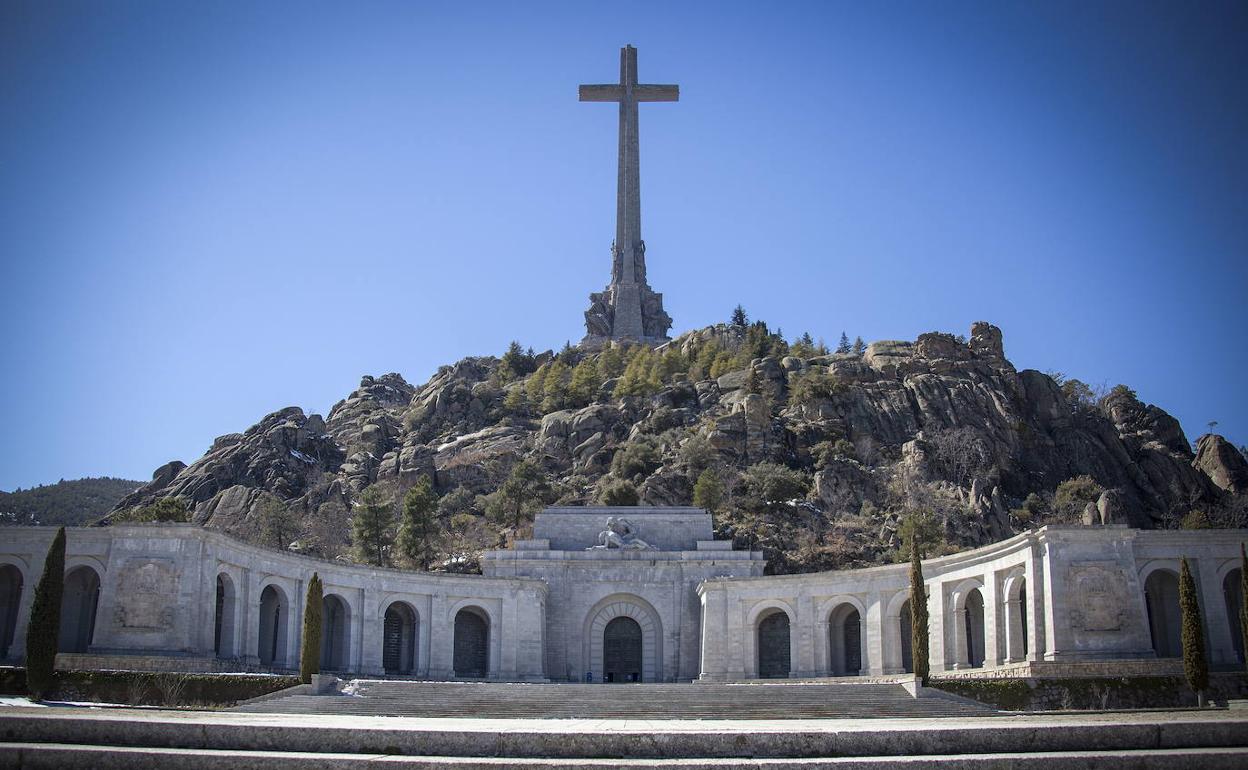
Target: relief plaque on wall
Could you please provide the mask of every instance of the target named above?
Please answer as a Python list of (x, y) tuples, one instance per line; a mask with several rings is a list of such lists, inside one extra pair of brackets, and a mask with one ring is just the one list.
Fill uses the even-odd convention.
[(175, 607), (178, 591), (178, 574), (171, 561), (163, 560), (139, 559), (126, 564), (119, 576), (115, 617), (116, 625), (126, 629), (161, 631), (170, 629), (174, 626)]
[(1128, 613), (1128, 591), (1124, 577), (1120, 571), (1095, 563), (1076, 563), (1070, 567), (1067, 590), (1071, 601), (1070, 619), (1073, 627), (1087, 631), (1119, 631), (1124, 627)]

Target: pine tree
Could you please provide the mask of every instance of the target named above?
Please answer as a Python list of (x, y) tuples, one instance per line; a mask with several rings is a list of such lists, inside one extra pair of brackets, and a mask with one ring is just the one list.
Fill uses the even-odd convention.
[(551, 363), (544, 379), (541, 406), (541, 412), (545, 414), (563, 409), (566, 405), (568, 384), (571, 374), (568, 366), (561, 359), (557, 359)]
[(568, 396), (573, 406), (582, 407), (587, 405), (595, 400), (602, 383), (597, 363), (593, 358), (585, 357), (573, 370), (568, 390)]
[(549, 490), (549, 483), (539, 467), (532, 460), (526, 459), (516, 463), (507, 479), (497, 490), (486, 497), (485, 507), (487, 516), (496, 523), (517, 530), (528, 521), (541, 503), (543, 495)]
[(1205, 706), (1205, 694), (1209, 681), (1209, 674), (1205, 651), (1205, 646), (1201, 614), (1196, 587), (1187, 560), (1183, 557), (1180, 563), (1180, 583), (1181, 635), (1185, 676), (1189, 685), (1196, 694), (1200, 706)]
[(437, 508), (437, 497), (427, 476), (422, 476), (406, 494), (403, 501), (403, 512), (396, 540), (396, 552), (407, 562), (427, 571), (436, 552), (438, 535), (436, 512)]
[(312, 675), (320, 673), (321, 647), (323, 616), (323, 586), (318, 574), (314, 573), (308, 585), (305, 600), (301, 641), (300, 678), (303, 684), (310, 684)]
[(748, 317), (742, 305), (738, 304), (732, 312), (730, 321), (731, 325), (745, 327), (748, 323)]
[(62, 526), (57, 530), (46, 557), (43, 572), (36, 587), (28, 623), (26, 646), (26, 674), (28, 691), (33, 699), (39, 700), (52, 691), (54, 684), (55, 657), (59, 646), (59, 635), (63, 593), (66, 537), (65, 530)]
[(529, 415), (530, 405), (525, 386), (516, 386), (509, 389), (504, 400), (504, 409), (510, 414), (524, 417)]
[(719, 510), (723, 500), (723, 486), (718, 474), (713, 470), (708, 468), (702, 471), (694, 485), (692, 502), (694, 506), (704, 509), (713, 514)]
[(917, 538), (911, 541), (910, 593), (911, 617), (911, 643), (913, 670), (915, 675), (923, 686), (927, 686), (929, 675), (929, 639), (927, 599)]
[(357, 558), (362, 562), (376, 566), (387, 566), (389, 550), (393, 543), (394, 515), (392, 501), (375, 485), (365, 489), (356, 508), (352, 523), (352, 539)]
[(855, 355), (860, 357), (864, 355), (867, 347), (862, 338), (860, 336), (856, 337), (851, 349), (851, 352)]
[(621, 376), (624, 369), (624, 361), (620, 351), (616, 346), (607, 346), (599, 356), (598, 361), (598, 367), (600, 375), (604, 380)]
[(519, 378), (533, 371), (533, 357), (531, 349), (527, 354), (522, 348), (518, 341), (511, 341), (507, 351), (501, 358), (499, 367), (496, 371), (499, 381), (503, 384)]
[(843, 331), (835, 352), (838, 354), (849, 354), (851, 351), (851, 344), (846, 333)]

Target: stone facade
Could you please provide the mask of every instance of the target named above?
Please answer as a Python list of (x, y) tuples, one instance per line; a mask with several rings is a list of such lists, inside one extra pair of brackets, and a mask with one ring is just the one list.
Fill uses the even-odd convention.
[[(731, 681), (767, 677), (888, 676), (908, 670), (908, 564), (791, 576), (763, 576), (764, 557), (713, 539), (709, 513), (693, 508), (547, 508), (535, 521), (533, 538), (483, 556), (483, 576), (412, 572), (332, 563), (244, 544), (218, 532), (190, 525), (136, 525), (68, 529), (61, 665), (224, 670), (292, 669), (297, 666), (304, 594), (312, 573), (320, 573), (326, 598), (325, 667), (357, 674), (529, 681), (599, 681), (610, 667), (613, 644), (633, 645), (641, 681)], [(1046, 669), (1173, 673), (1178, 650), (1177, 560), (1186, 555), (1199, 587), (1210, 663), (1231, 668), (1244, 655), (1235, 616), (1239, 599), (1239, 543), (1248, 540), (1248, 531), (1144, 531), (1118, 527), (1046, 527), (979, 549), (925, 561), (932, 670), (942, 675), (1043, 673)], [(21, 661), (31, 600), (54, 528), (12, 528), (0, 546), (0, 611), (8, 660)], [(630, 631), (612, 642), (612, 626)]]

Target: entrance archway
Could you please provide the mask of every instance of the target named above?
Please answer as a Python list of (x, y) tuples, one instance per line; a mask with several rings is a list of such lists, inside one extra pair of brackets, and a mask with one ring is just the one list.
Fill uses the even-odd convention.
[(485, 678), (488, 674), (489, 620), (484, 611), (474, 607), (465, 607), (456, 614), (454, 626), (453, 664), (454, 676), (464, 678)]
[(905, 673), (914, 673), (912, 637), (913, 631), (912, 622), (911, 602), (908, 598), (902, 606), (898, 620), (902, 667)]
[(1148, 576), (1145, 582), (1145, 597), (1153, 649), (1158, 657), (1180, 657), (1182, 653), (1181, 642), (1181, 623), (1178, 580), (1177, 574), (1167, 569), (1157, 569)]
[[(594, 679), (606, 679), (606, 657), (607, 627), (620, 618), (631, 619), (640, 631), (640, 649), (641, 663), (639, 669), (631, 666), (619, 670), (624, 676), (623, 681), (628, 681), (628, 674), (639, 673), (638, 680), (648, 682), (664, 682), (663, 639), (662, 624), (656, 611), (651, 604), (641, 597), (631, 594), (613, 594), (598, 601), (587, 613), (583, 629), (582, 644), (582, 660), (586, 672)], [(622, 634), (633, 629), (621, 623), (612, 634)]]
[(1240, 568), (1236, 568), (1229, 571), (1223, 581), (1223, 590), (1228, 620), (1230, 627), (1233, 649), (1237, 660), (1241, 663), (1245, 661), (1245, 645), (1244, 630), (1242, 623), (1243, 602), (1242, 583), (1242, 572)]
[(417, 665), (416, 646), (419, 634), (419, 623), (417, 614), (406, 602), (397, 601), (390, 604), (385, 613), (383, 624), (383, 668), (387, 674), (409, 675), (415, 672)]
[(788, 678), (791, 671), (790, 624), (788, 615), (783, 610), (777, 609), (759, 619), (757, 628), (758, 674), (759, 678)]
[(835, 676), (858, 676), (863, 668), (863, 659), (861, 625), (861, 616), (859, 610), (850, 603), (838, 605), (829, 615), (829, 672)]
[(258, 657), (261, 664), (268, 666), (281, 666), (285, 664), (287, 645), (287, 624), (288, 602), (284, 592), (275, 585), (269, 585), (261, 592), (258, 637)]
[(65, 578), (62, 605), (59, 652), (82, 653), (87, 652), (92, 642), (100, 589), (100, 579), (95, 570), (88, 566), (80, 566), (71, 570)]
[(323, 597), (322, 615), (321, 669), (327, 671), (345, 671), (349, 665), (349, 646), (350, 612), (349, 605), (339, 595), (329, 594)]
[(608, 622), (603, 633), (603, 679), (607, 682), (642, 682), (643, 660), (643, 634), (641, 626), (632, 617), (618, 616)]
[(234, 643), (235, 632), (236, 598), (233, 582), (228, 574), (220, 573), (216, 581), (216, 599), (214, 629), (214, 654), (220, 658), (229, 658), (235, 656)]
[(983, 666), (985, 658), (985, 636), (984, 605), (982, 594), (978, 588), (973, 588), (966, 593), (962, 607), (957, 610), (960, 626), (956, 630), (961, 632), (959, 655), (959, 662), (962, 667), (978, 668)]
[(10, 648), (14, 640), (18, 623), (18, 617), (23, 587), (23, 575), (15, 565), (7, 564), (0, 568), (0, 660), (8, 658)]

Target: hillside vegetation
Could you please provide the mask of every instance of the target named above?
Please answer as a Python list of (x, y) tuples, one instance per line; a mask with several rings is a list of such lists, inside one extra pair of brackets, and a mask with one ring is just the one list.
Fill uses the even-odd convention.
[(143, 482), (106, 477), (66, 481), (8, 492), (0, 492), (0, 524), (8, 524), (68, 526), (80, 525), (94, 521), (105, 515), (123, 498), (143, 486)]
[(397, 374), (363, 378), (359, 388), (322, 417), (292, 407), (272, 413), (244, 433), (220, 436), (205, 456), (189, 466), (175, 461), (157, 470), (151, 483), (119, 503), (113, 518), (162, 518), (151, 505), (176, 497), (167, 510), (270, 546), (377, 563), (471, 571), (480, 552), (525, 535), (534, 513), (544, 504), (698, 504), (714, 512), (718, 535), (766, 552), (772, 571), (790, 573), (893, 561), (912, 536), (934, 553), (981, 545), (1048, 522), (1168, 527), (1244, 525), (1248, 470), (1243, 454), (1218, 436), (1202, 436), (1196, 453), (1175, 419), (1122, 385), (1100, 393), (1073, 378), (1014, 368), (1005, 357), (1000, 329), (980, 321), (967, 338), (945, 333), (925, 333), (914, 341), (848, 342), (830, 351), (806, 335), (791, 343), (738, 310), (733, 322), (687, 333), (663, 346), (533, 353), (514, 343), (504, 355), (468, 358), (442, 368), (425, 384), (414, 387)]

